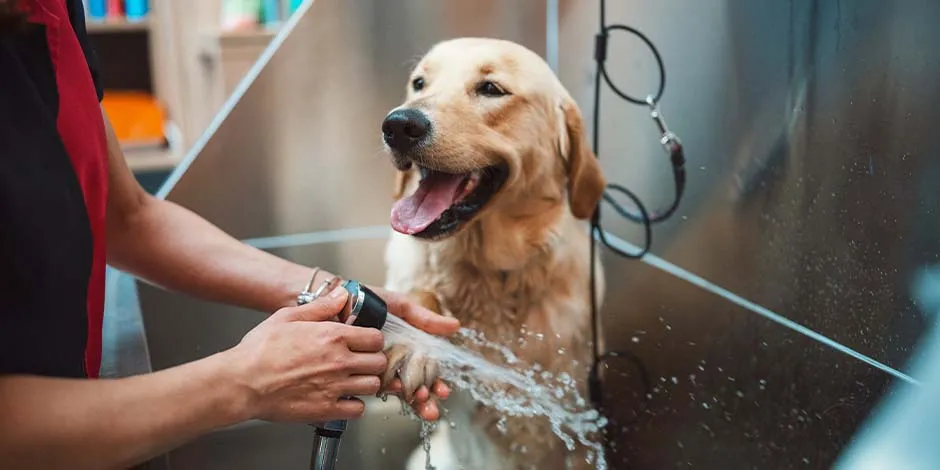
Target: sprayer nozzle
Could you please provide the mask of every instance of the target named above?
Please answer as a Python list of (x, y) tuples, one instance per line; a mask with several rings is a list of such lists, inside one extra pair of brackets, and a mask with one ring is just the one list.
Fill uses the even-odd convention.
[(387, 305), (381, 297), (370, 289), (359, 282), (355, 280), (347, 280), (341, 285), (349, 294), (349, 298), (343, 312), (344, 316), (344, 322), (356, 326), (373, 328), (381, 330), (384, 326), (387, 319), (388, 313)]

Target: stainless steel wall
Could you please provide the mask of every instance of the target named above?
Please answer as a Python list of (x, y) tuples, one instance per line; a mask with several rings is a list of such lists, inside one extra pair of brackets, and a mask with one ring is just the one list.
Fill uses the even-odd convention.
[[(677, 216), (654, 232), (654, 252), (665, 261), (720, 286), (697, 287), (647, 263), (605, 258), (611, 286), (603, 316), (608, 347), (630, 353), (609, 363), (606, 391), (616, 421), (611, 428), (617, 463), (626, 468), (828, 468), (894, 377), (762, 315), (779, 314), (889, 367), (903, 369), (927, 319), (911, 292), (922, 270), (937, 262), (940, 251), (940, 166), (933, 127), (940, 117), (940, 52), (930, 44), (940, 43), (934, 20), (940, 17), (940, 4), (929, 1), (665, 1), (650, 2), (609, 0), (609, 21), (629, 24), (648, 34), (664, 56), (669, 78), (662, 106), (672, 128), (686, 143), (690, 189)], [(669, 203), (672, 187), (667, 163), (646, 112), (603, 93), (600, 156), (611, 178), (637, 190), (652, 207)], [(597, 2), (562, 1), (560, 74), (589, 110), (592, 88), (591, 40), (598, 27)], [(637, 39), (617, 32), (607, 64), (618, 86), (640, 96), (653, 92), (657, 79), (652, 56)], [(608, 229), (638, 244), (640, 231), (607, 215)], [(747, 299), (733, 304), (722, 288)], [(645, 387), (639, 369), (645, 369), (651, 384)], [(622, 407), (625, 394), (634, 402)]]
[[(932, 125), (938, 121), (939, 31), (930, 21), (940, 17), (940, 4), (929, 0), (782, 1), (715, 0), (711, 2), (610, 0), (608, 19), (640, 28), (660, 47), (669, 76), (662, 106), (672, 128), (686, 143), (690, 186), (677, 216), (654, 231), (654, 256), (641, 263), (604, 256), (610, 287), (603, 312), (606, 345), (623, 353), (605, 367), (605, 395), (613, 421), (610, 435), (614, 468), (827, 468), (907, 361), (926, 319), (910, 293), (921, 270), (937, 262), (940, 236), (940, 162), (932, 145)], [(546, 8), (542, 1), (318, 0), (299, 22), (179, 179), (167, 197), (192, 209), (241, 239), (387, 224), (392, 171), (380, 153), (379, 122), (401, 98), (409, 62), (441, 38), (473, 34), (511, 38), (544, 53)], [(141, 297), (154, 369), (163, 368), (232, 346), (259, 316), (144, 288)], [(667, 205), (672, 190), (668, 167), (647, 112), (603, 93), (601, 159), (610, 178), (636, 190), (650, 206)], [(173, 468), (285, 468), (303, 465), (307, 429), (268, 425), (228, 440), (219, 433), (172, 453)], [(559, 0), (559, 76), (589, 115), (593, 82), (592, 44), (598, 21), (596, 1)], [(275, 249), (275, 253), (376, 282), (383, 280), (381, 228), (360, 240)], [(641, 96), (656, 86), (653, 60), (637, 39), (616, 35), (607, 64), (618, 86)], [(380, 420), (359, 426), (354, 442), (388, 442), (385, 454), (366, 444), (347, 451), (346, 468), (400, 468), (403, 442), (385, 440), (408, 425), (382, 426)], [(627, 240), (638, 240), (639, 229), (607, 216), (607, 229)]]

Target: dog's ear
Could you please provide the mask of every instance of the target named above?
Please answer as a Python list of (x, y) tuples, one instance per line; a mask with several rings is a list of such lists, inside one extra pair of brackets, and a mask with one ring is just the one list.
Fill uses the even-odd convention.
[(564, 136), (561, 147), (567, 165), (568, 179), (568, 196), (572, 214), (579, 219), (587, 219), (591, 217), (602, 196), (607, 183), (597, 159), (589, 146), (584, 131), (583, 119), (576, 103), (570, 99), (564, 99), (560, 106), (563, 114), (564, 130)]
[(393, 195), (393, 199), (396, 200), (400, 199), (403, 196), (409, 182), (411, 175), (411, 171), (401, 171), (395, 170), (395, 178)]

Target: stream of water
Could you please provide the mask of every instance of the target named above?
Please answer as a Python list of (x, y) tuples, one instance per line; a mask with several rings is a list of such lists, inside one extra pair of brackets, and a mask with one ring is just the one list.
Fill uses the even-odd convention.
[[(383, 329), (387, 345), (406, 344), (418, 353), (434, 359), (439, 363), (440, 375), (451, 387), (467, 392), (478, 402), (506, 416), (549, 420), (554, 433), (572, 451), (578, 443), (593, 449), (588, 459), (597, 469), (606, 470), (606, 465), (601, 434), (608, 421), (596, 411), (585, 407), (586, 401), (577, 391), (575, 379), (563, 373), (555, 376), (537, 365), (525, 365), (506, 347), (489, 341), (477, 332), (464, 328), (458, 334), (475, 345), (499, 352), (509, 366), (501, 366), (488, 361), (478, 354), (450, 343), (446, 339), (427, 334), (390, 313)], [(422, 438), (429, 459), (428, 425), (423, 425)], [(575, 403), (578, 410), (565, 405), (566, 402)]]

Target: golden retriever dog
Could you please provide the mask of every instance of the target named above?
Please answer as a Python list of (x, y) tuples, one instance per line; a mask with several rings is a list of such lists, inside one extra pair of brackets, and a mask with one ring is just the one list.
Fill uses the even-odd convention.
[[(406, 101), (387, 115), (382, 125), (384, 141), (398, 174), (391, 218), (392, 234), (386, 250), (387, 289), (411, 294), (431, 310), (457, 317), (464, 326), (483, 333), (488, 340), (508, 347), (523, 363), (537, 365), (557, 376), (567, 372), (577, 383), (580, 395), (587, 398), (586, 381), (592, 355), (589, 274), (589, 232), (587, 223), (607, 183), (585, 137), (580, 109), (543, 59), (525, 47), (509, 41), (480, 38), (459, 38), (438, 43), (421, 59), (408, 80)], [(585, 461), (586, 447), (569, 452), (544, 418), (503, 418), (499, 413), (478, 404), (458, 391), (443, 404), (454, 426), (440, 426), (431, 439), (432, 465), (441, 470), (462, 468), (467, 470), (594, 468)], [(432, 361), (399, 344), (386, 350), (390, 363), (385, 384), (400, 376), (408, 398), (423, 386), (432, 384), (439, 370)], [(498, 363), (505, 362), (498, 354), (467, 342), (465, 346)], [(416, 449), (408, 468), (424, 468), (424, 452)], [(603, 278), (598, 268), (599, 298), (603, 291)]]

